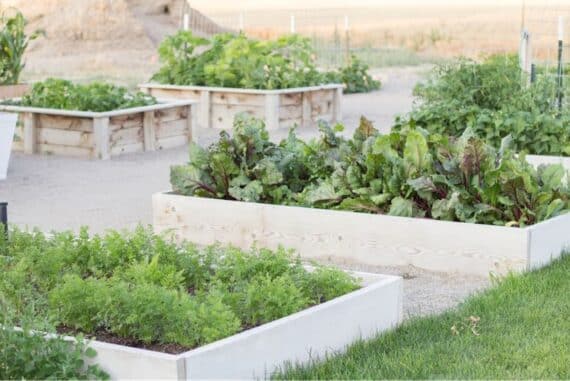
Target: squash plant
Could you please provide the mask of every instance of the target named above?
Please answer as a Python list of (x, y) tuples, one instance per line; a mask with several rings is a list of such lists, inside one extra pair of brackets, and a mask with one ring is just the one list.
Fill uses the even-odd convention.
[(41, 32), (37, 31), (28, 36), (25, 31), (26, 20), (21, 12), (17, 12), (14, 16), (8, 16), (7, 10), (0, 15), (0, 85), (13, 85), (19, 82), (20, 75), (25, 65), (23, 61), (23, 56), (27, 48), (30, 41), (38, 37)]
[(430, 134), (424, 129), (414, 126), (386, 135), (380, 135), (367, 120), (363, 119), (351, 140), (337, 134), (343, 129), (340, 125), (333, 127), (321, 124), (321, 138), (304, 142), (291, 131), (287, 139), (278, 144), (271, 143), (261, 121), (243, 115), (235, 121), (233, 137), (222, 131), (220, 141), (205, 149), (195, 144), (191, 144), (189, 164), (171, 167), (171, 183), (174, 191), (179, 194), (235, 200), (313, 207), (392, 215), (510, 226), (530, 225), (567, 212), (570, 207), (570, 187), (562, 165), (542, 166), (536, 170), (525, 161), (524, 154), (518, 156), (510, 149), (511, 137), (503, 139), (499, 150), (479, 139), (470, 128), (457, 138), (436, 134)]

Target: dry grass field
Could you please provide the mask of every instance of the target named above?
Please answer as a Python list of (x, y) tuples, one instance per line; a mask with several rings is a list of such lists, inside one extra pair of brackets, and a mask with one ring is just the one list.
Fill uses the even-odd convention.
[[(518, 47), (522, 21), (533, 35), (534, 55), (543, 58), (555, 57), (557, 16), (566, 15), (567, 33), (570, 37), (570, 0), (526, 0), (523, 13), (523, 0), (480, 1), (470, 0), (435, 0), (431, 1), (403, 0), (397, 2), (385, 0), (340, 0), (272, 1), (248, 0), (237, 2), (217, 0), (199, 0), (190, 2), (194, 8), (224, 27), (234, 30), (244, 29), (247, 34), (261, 38), (273, 37), (291, 31), (291, 15), (295, 15), (295, 30), (313, 39), (318, 52), (331, 64), (337, 64), (346, 54), (346, 37), (345, 22), (349, 27), (349, 47), (354, 49), (373, 66), (398, 66), (415, 65), (461, 55), (475, 57), (500, 52), (515, 52)], [(29, 29), (43, 29), (46, 36), (33, 42), (28, 52), (25, 79), (32, 80), (53, 76), (63, 76), (73, 79), (107, 78), (130, 85), (147, 79), (159, 65), (156, 49), (160, 41), (181, 26), (183, 0), (1, 0), (0, 7), (14, 6), (21, 9), (30, 20)], [(205, 27), (201, 21), (190, 25), (199, 32)]]

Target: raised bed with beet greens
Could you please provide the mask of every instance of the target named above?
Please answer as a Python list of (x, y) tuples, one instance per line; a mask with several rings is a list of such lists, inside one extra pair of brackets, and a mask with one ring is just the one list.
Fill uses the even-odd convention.
[(235, 122), (233, 138), (223, 132), (218, 142), (206, 149), (194, 144), (190, 147), (190, 163), (171, 168), (172, 193), (157, 194), (154, 198), (154, 227), (156, 231), (173, 229), (178, 237), (201, 243), (219, 241), (245, 247), (255, 242), (265, 247), (277, 247), (280, 242), (296, 249), (303, 257), (375, 265), (413, 265), (437, 271), (463, 272), (487, 275), (490, 271), (502, 273), (542, 266), (560, 253), (570, 242), (570, 213), (570, 190), (565, 169), (560, 165), (532, 167), (522, 156), (510, 150), (508, 138), (497, 149), (480, 140), (468, 129), (459, 138), (450, 138), (411, 127), (398, 133), (380, 135), (364, 118), (352, 138), (346, 139), (325, 124), (321, 125), (321, 137), (307, 142), (300, 140), (293, 132), (279, 144), (271, 143), (261, 121), (242, 117)]

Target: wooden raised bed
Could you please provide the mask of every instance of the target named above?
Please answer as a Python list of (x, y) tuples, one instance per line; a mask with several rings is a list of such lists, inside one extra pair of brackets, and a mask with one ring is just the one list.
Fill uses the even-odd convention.
[(538, 166), (542, 164), (550, 165), (551, 164), (561, 164), (565, 169), (570, 171), (570, 157), (558, 156), (534, 155), (527, 155), (526, 158), (527, 162), (528, 162), (534, 166)]
[(186, 240), (202, 244), (219, 242), (245, 248), (255, 243), (262, 247), (275, 248), (281, 245), (295, 249), (303, 258), (353, 264), (380, 266), (402, 266), (411, 265), (433, 271), (466, 273), (485, 276), (491, 272), (502, 274), (512, 271), (522, 271), (544, 266), (560, 255), (563, 250), (570, 247), (570, 213), (525, 228), (521, 228), (399, 217), (343, 211), (339, 211), (182, 196), (169, 193), (158, 193), (153, 196), (153, 223), (155, 232), (173, 231), (177, 240)]
[(143, 84), (138, 86), (142, 91), (159, 98), (190, 99), (200, 101), (197, 110), (197, 124), (198, 128), (232, 129), (234, 117), (239, 113), (244, 112), (258, 118), (264, 119), (268, 130), (275, 130), (281, 128), (289, 128), (296, 125), (304, 127), (314, 126), (320, 120), (332, 123), (342, 121), (342, 99), (343, 85), (337, 84), (277, 90), (263, 90), (194, 86), (184, 86), (153, 84)]
[(202, 379), (263, 379), (287, 361), (303, 363), (345, 350), (347, 346), (359, 339), (373, 338), (377, 333), (396, 327), (402, 319), (403, 283), (401, 277), (356, 272), (351, 274), (361, 279), (362, 288), (327, 302), (178, 355), (169, 354), (96, 341), (88, 345), (97, 351), (97, 357), (88, 361), (96, 363), (114, 379), (172, 379), (179, 380)]
[(27, 84), (18, 84), (16, 85), (0, 85), (0, 100), (7, 99), (15, 98), (19, 98), (29, 91), (31, 85)]
[(164, 149), (184, 145), (192, 140), (192, 108), (195, 102), (191, 100), (178, 100), (176, 101), (162, 101), (155, 105), (125, 109), (107, 112), (89, 112), (15, 106), (0, 105), (0, 111), (15, 112), (20, 113), (22, 124), (16, 131), (14, 149), (30, 154), (41, 153), (100, 159), (107, 159), (120, 154)]

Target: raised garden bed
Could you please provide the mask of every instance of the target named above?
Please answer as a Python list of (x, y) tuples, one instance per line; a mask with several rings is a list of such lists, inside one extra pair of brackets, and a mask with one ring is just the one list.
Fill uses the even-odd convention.
[(402, 280), (398, 277), (385, 275), (364, 273), (351, 273), (362, 279), (362, 288), (354, 292), (319, 305), (190, 351), (175, 355), (95, 341), (91, 342), (89, 346), (97, 351), (97, 357), (92, 360), (114, 379), (132, 378), (137, 379), (263, 379), (288, 361), (307, 364), (313, 359), (344, 350), (347, 346), (359, 339), (373, 338), (377, 333), (396, 327), (402, 319)]
[(491, 272), (502, 274), (512, 271), (522, 271), (543, 266), (549, 263), (570, 245), (570, 213), (524, 228), (519, 228), (390, 216), (340, 211), (233, 201), (176, 195), (169, 193), (158, 193), (153, 196), (153, 224), (155, 232), (173, 231), (178, 239), (190, 240), (200, 244), (219, 242), (247, 248), (254, 243), (262, 247), (274, 248), (284, 244), (298, 251), (303, 258), (343, 263), (382, 266), (399, 266), (410, 265), (435, 271), (467, 273), (486, 276)]
[(158, 98), (189, 99), (199, 101), (197, 108), (197, 126), (201, 128), (231, 129), (235, 116), (243, 112), (264, 120), (268, 130), (275, 130), (281, 128), (289, 128), (296, 125), (305, 127), (314, 126), (320, 120), (328, 122), (340, 122), (342, 118), (342, 97), (343, 85), (335, 84), (277, 90), (263, 90), (197, 86), (185, 86), (154, 84), (150, 83), (139, 85), (141, 90)]
[(570, 170), (570, 157), (560, 156), (535, 155), (534, 155), (526, 155), (526, 159), (531, 165), (538, 166), (542, 164), (550, 165), (551, 164), (561, 164), (566, 170)]
[(31, 85), (27, 84), (19, 84), (15, 85), (0, 85), (0, 100), (7, 99), (18, 98), (22, 97), (25, 93), (29, 91)]
[(188, 144), (192, 138), (192, 108), (195, 102), (191, 100), (161, 101), (155, 105), (131, 108), (107, 112), (90, 112), (7, 105), (0, 105), (0, 111), (20, 113), (23, 126), (17, 128), (13, 150), (23, 151), (28, 154), (39, 153), (81, 157), (86, 158), (105, 159), (126, 153), (160, 150)]
[(349, 273), (330, 267), (304, 265), (294, 253), (282, 248), (275, 251), (257, 248), (245, 250), (217, 245), (199, 248), (191, 244), (176, 245), (168, 237), (153, 235), (150, 230), (139, 227), (132, 233), (107, 232), (104, 236), (90, 236), (84, 228), (78, 235), (68, 232), (45, 235), (37, 231), (30, 233), (11, 228), (7, 237), (0, 235), (2, 281), (0, 285), (0, 317), (9, 314), (11, 326), (26, 322), (28, 329), (46, 332), (42, 327), (48, 327), (50, 335), (76, 336), (80, 333), (95, 340), (89, 344), (98, 354), (91, 360), (116, 379), (148, 379), (263, 378), (288, 361), (304, 363), (326, 354), (344, 350), (350, 343), (396, 326), (402, 320), (402, 281), (400, 277), (361, 273)]

